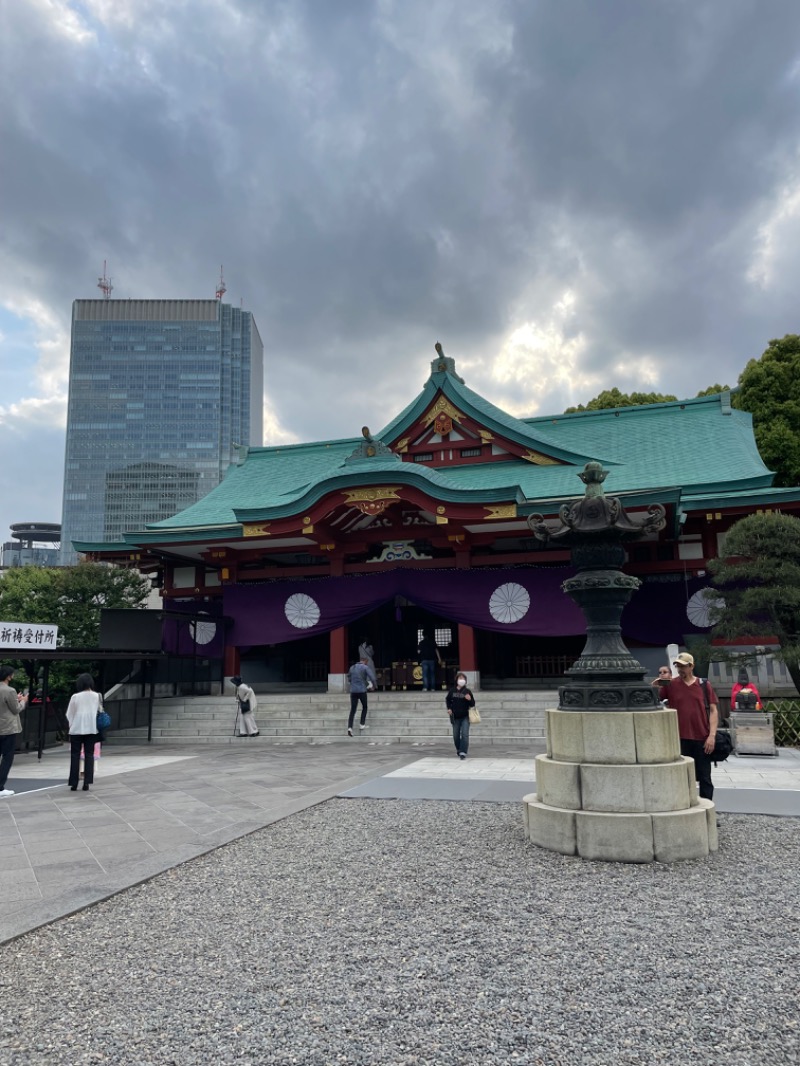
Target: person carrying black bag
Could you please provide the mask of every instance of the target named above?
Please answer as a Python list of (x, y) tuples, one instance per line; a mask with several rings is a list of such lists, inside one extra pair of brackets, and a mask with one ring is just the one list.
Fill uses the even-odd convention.
[(254, 690), (244, 682), (240, 675), (231, 677), (231, 682), (236, 686), (237, 712), (234, 729), (240, 737), (259, 737), (259, 729), (254, 716), (257, 705), (257, 700)]
[(467, 686), (467, 679), (465, 673), (457, 673), (455, 687), (447, 692), (446, 699), (446, 705), (452, 724), (454, 743), (458, 757), (463, 760), (468, 756), (470, 721), (469, 716), (470, 709), (475, 707), (474, 695)]
[(711, 758), (714, 752), (718, 722), (718, 697), (708, 681), (701, 682), (694, 674), (694, 657), (684, 651), (675, 658), (674, 663), (679, 676), (670, 680), (658, 679), (662, 692), (666, 694), (668, 707), (677, 710), (681, 755), (693, 757), (695, 765), (695, 777), (699, 785), (699, 795), (710, 801), (713, 797), (714, 788), (711, 777)]

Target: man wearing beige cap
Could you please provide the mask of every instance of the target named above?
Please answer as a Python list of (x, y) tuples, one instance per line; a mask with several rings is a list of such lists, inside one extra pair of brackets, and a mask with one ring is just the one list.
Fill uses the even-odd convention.
[(718, 718), (718, 699), (711, 685), (707, 680), (703, 685), (694, 674), (694, 657), (686, 652), (681, 652), (673, 661), (679, 676), (670, 680), (660, 678), (656, 679), (669, 707), (677, 711), (681, 753), (694, 759), (696, 780), (699, 784), (699, 793), (702, 798), (712, 799), (714, 789), (711, 777), (711, 761), (710, 756), (714, 749)]

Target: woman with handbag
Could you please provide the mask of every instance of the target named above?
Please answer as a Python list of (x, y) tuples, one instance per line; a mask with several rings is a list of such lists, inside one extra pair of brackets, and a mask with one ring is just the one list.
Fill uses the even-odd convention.
[(102, 707), (99, 694), (93, 690), (93, 680), (90, 674), (82, 673), (76, 680), (76, 693), (71, 697), (66, 714), (69, 725), (70, 747), (70, 770), (68, 783), (72, 791), (77, 790), (79, 780), (81, 755), (84, 762), (84, 779), (83, 790), (88, 791), (94, 776), (94, 755), (95, 745), (98, 740), (98, 728), (97, 719)]
[(446, 697), (446, 705), (452, 726), (454, 743), (458, 757), (463, 760), (467, 757), (469, 745), (469, 736), (471, 715), (477, 717), (474, 695), (467, 686), (467, 679), (464, 673), (459, 672), (456, 676), (455, 687), (449, 690)]

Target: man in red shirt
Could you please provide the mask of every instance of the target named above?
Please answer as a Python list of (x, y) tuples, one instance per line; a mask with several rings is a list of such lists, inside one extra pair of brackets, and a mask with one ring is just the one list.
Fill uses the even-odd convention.
[(681, 753), (694, 759), (695, 765), (695, 777), (699, 784), (699, 793), (702, 798), (712, 799), (714, 789), (711, 777), (711, 755), (714, 749), (718, 718), (718, 698), (709, 682), (705, 683), (708, 702), (707, 708), (703, 686), (694, 674), (694, 660), (691, 654), (683, 651), (673, 660), (679, 676), (670, 680), (657, 679), (670, 707), (677, 711)]

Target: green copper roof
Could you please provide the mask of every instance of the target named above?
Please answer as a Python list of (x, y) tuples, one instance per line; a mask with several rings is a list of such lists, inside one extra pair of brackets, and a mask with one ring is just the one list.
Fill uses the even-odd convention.
[[(365, 440), (357, 438), (248, 449), (243, 458), (207, 496), (174, 517), (126, 535), (130, 545), (196, 539), (238, 528), (241, 522), (276, 519), (307, 509), (329, 492), (355, 486), (396, 484), (413, 486), (443, 502), (488, 502), (516, 500), (523, 514), (547, 504), (581, 495), (584, 489), (577, 475), (588, 460), (600, 460), (610, 471), (606, 487), (609, 494), (632, 494), (645, 500), (658, 489), (669, 503), (681, 500), (682, 507), (727, 506), (713, 500), (744, 498), (769, 492), (772, 479), (755, 446), (750, 414), (731, 409), (729, 394), (629, 408), (517, 420), (466, 387), (456, 374), (453, 361), (443, 357), (432, 364), (432, 374), (415, 400), (374, 438), (379, 453), (367, 459)], [(381, 446), (412, 427), (429, 407), (439, 390), (456, 406), (491, 431), (531, 449), (562, 460), (563, 465), (539, 465), (520, 459), (438, 467), (403, 461)], [(796, 498), (798, 490), (783, 490)]]
[(731, 408), (728, 392), (695, 399), (617, 409), (529, 419), (526, 423), (540, 431), (545, 427), (551, 440), (567, 442), (578, 450), (596, 453), (606, 463), (618, 463), (622, 469), (614, 469), (607, 482), (610, 493), (623, 488), (618, 482), (623, 479), (628, 487), (646, 488), (676, 484), (691, 492), (770, 487), (773, 476), (761, 459), (754, 440), (751, 414)]
[(546, 425), (533, 427), (527, 422), (505, 412), (469, 388), (452, 372), (435, 370), (438, 361), (434, 360), (431, 374), (422, 391), (413, 402), (380, 432), (379, 437), (386, 442), (400, 438), (407, 428), (411, 428), (432, 404), (439, 390), (465, 414), (469, 415), (488, 429), (527, 448), (545, 452), (564, 462), (582, 466), (592, 458), (606, 458), (582, 453), (569, 442), (559, 439), (553, 439)]

